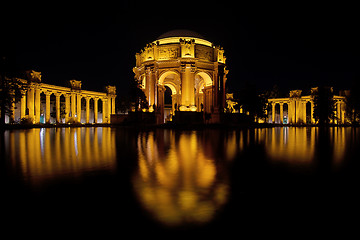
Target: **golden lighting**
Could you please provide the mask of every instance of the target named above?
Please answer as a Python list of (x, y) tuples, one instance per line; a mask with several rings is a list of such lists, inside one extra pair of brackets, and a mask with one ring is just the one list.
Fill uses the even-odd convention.
[[(227, 201), (229, 189), (226, 176), (215, 164), (215, 155), (207, 146), (211, 145), (209, 138), (200, 138), (196, 132), (184, 133), (177, 133), (170, 131), (160, 132), (160, 136), (153, 132), (140, 134), (138, 138), (138, 170), (134, 176), (133, 181), (137, 196), (140, 202), (147, 211), (153, 215), (155, 219), (166, 225), (173, 226), (177, 226), (187, 224), (199, 224), (208, 222), (213, 218), (215, 214)], [(229, 158), (234, 156), (234, 144), (230, 144), (230, 148)]]
[(83, 174), (88, 171), (101, 170), (114, 171), (116, 167), (115, 133), (109, 128), (35, 128), (33, 129), (10, 132), (8, 137), (10, 146), (13, 171), (21, 171), (24, 179), (32, 184), (37, 185), (44, 183), (48, 180), (61, 178), (65, 176), (75, 176)]
[[(319, 153), (319, 129), (316, 127), (303, 128), (291, 127), (274, 127), (276, 128), (262, 129), (256, 129), (255, 132), (259, 143), (263, 143), (266, 148), (267, 154), (272, 161), (277, 162), (285, 162), (294, 165), (298, 165), (309, 166), (313, 165), (316, 157), (321, 158), (321, 154), (325, 150), (323, 148)], [(329, 153), (332, 158), (328, 160), (333, 162), (333, 166), (336, 167), (344, 160), (346, 149), (346, 144), (347, 140), (346, 136), (350, 136), (350, 128), (334, 127), (329, 129), (329, 134), (330, 140), (328, 143)]]

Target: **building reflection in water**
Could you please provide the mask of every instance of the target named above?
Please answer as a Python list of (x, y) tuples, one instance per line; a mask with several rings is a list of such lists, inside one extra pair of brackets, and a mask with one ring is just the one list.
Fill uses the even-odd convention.
[(80, 176), (86, 172), (93, 171), (100, 171), (104, 170), (113, 171), (116, 169), (116, 158), (115, 135), (111, 128), (36, 128), (32, 129), (8, 132), (4, 137), (9, 139), (6, 141), (9, 146), (5, 147), (10, 151), (11, 167), (14, 176), (21, 174), (23, 179), (29, 183), (36, 185), (41, 184), (50, 179), (56, 180), (60, 178), (69, 177)]
[(214, 218), (215, 214), (227, 201), (229, 189), (226, 163), (235, 156), (236, 146), (235, 134), (227, 134), (225, 138), (219, 136), (219, 131), (186, 132), (164, 131), (157, 131), (139, 134), (137, 143), (138, 147), (138, 169), (133, 179), (135, 190), (138, 197), (139, 201), (148, 212), (157, 220), (166, 225), (173, 226), (177, 226), (187, 224), (199, 224), (208, 222)]
[[(331, 158), (327, 160), (332, 162), (335, 167), (341, 163), (345, 156), (346, 148), (346, 138), (349, 134), (350, 128), (337, 127), (329, 128), (326, 131), (325, 136), (320, 136), (319, 128), (315, 127), (274, 127), (276, 128), (262, 129), (255, 129), (255, 138), (259, 144), (263, 144), (265, 147), (267, 155), (272, 162), (285, 162), (291, 165), (296, 166), (300, 165), (307, 166), (313, 165), (316, 157), (321, 157), (324, 155)], [(320, 146), (319, 139), (320, 138), (327, 143)]]

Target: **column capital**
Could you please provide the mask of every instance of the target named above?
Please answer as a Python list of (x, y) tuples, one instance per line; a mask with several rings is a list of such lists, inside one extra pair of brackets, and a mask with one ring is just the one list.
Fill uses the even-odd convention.
[(28, 87), (30, 90), (34, 90), (35, 88), (35, 84), (34, 83), (30, 83), (28, 86)]
[(53, 93), (50, 91), (45, 91), (43, 93), (47, 96), (49, 96)]
[(57, 97), (59, 97), (63, 94), (60, 92), (54, 92), (54, 95)]

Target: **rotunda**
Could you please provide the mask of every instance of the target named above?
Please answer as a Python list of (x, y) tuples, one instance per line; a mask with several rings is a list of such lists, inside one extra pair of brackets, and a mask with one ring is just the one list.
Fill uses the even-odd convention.
[[(223, 48), (216, 46), (199, 34), (195, 32), (187, 30), (174, 30), (163, 34), (154, 41), (148, 44), (138, 53), (136, 53), (136, 66), (132, 69), (135, 74), (135, 79), (140, 83), (139, 86), (144, 92), (147, 98), (150, 112), (156, 111), (158, 114), (158, 123), (161, 123), (180, 112), (203, 112), (211, 122), (219, 122), (219, 114), (223, 111), (225, 104), (225, 87), (228, 71), (226, 68), (226, 61)], [(171, 103), (169, 107), (164, 102), (164, 95), (167, 88), (170, 92), (171, 98)]]

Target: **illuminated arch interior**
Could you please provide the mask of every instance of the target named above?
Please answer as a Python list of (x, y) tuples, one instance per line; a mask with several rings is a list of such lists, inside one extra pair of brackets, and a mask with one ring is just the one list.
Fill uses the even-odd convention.
[(177, 94), (177, 91), (175, 86), (174, 83), (165, 81), (164, 83), (164, 87), (165, 86), (169, 87), (172, 93), (172, 95), (175, 94)]
[(213, 82), (211, 78), (207, 73), (203, 72), (198, 72), (196, 75), (201, 77), (204, 81), (204, 86), (212, 86), (213, 84)]
[(158, 84), (159, 84), (163, 85), (166, 78), (173, 79), (173, 80), (178, 79), (180, 78), (179, 74), (177, 72), (173, 71), (167, 71), (163, 73), (160, 76), (159, 81), (158, 79)]

